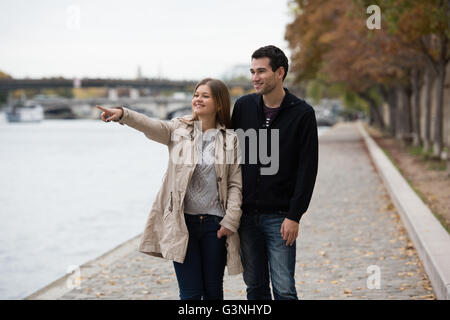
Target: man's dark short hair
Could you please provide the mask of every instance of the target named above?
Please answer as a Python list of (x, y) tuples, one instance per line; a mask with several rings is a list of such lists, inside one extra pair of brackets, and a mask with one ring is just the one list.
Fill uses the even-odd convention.
[(270, 65), (274, 73), (279, 67), (283, 67), (285, 72), (283, 77), (283, 81), (285, 79), (288, 71), (288, 60), (286, 56), (282, 50), (277, 47), (272, 45), (268, 45), (260, 48), (255, 51), (252, 55), (251, 59), (257, 59), (261, 58), (266, 57), (270, 59)]

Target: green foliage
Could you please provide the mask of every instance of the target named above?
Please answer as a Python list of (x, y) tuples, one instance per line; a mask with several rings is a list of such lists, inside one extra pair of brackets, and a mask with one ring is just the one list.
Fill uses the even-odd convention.
[(360, 111), (367, 113), (368, 109), (369, 109), (368, 104), (365, 100), (360, 98), (359, 95), (354, 92), (350, 91), (346, 91), (342, 96), (342, 99), (344, 107), (348, 110), (357, 112)]
[(0, 70), (0, 79), (12, 79), (12, 77), (8, 74)]
[(8, 96), (7, 92), (0, 92), (0, 105), (5, 103), (7, 102)]
[(306, 89), (306, 96), (313, 100), (314, 103), (316, 104), (323, 98), (324, 84), (317, 80), (311, 80), (310, 82), (309, 80)]
[(42, 93), (46, 95), (54, 95), (67, 98), (72, 98), (74, 97), (72, 88), (57, 88), (55, 89), (45, 89), (40, 91), (40, 93)]
[[(3, 104), (7, 102), (8, 96), (8, 92), (0, 92), (0, 104)], [(0, 70), (0, 79), (11, 79), (12, 77), (6, 73)]]

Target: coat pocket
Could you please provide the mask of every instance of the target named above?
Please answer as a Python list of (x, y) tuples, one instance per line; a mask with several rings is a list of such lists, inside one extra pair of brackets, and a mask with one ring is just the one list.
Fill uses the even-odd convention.
[(172, 192), (170, 192), (170, 196), (167, 204), (165, 208), (164, 209), (163, 220), (164, 220), (172, 213), (173, 209), (173, 203)]

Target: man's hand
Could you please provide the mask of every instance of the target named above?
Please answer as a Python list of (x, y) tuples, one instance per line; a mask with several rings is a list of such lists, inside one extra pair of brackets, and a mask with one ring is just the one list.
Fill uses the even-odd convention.
[(227, 237), (233, 234), (233, 232), (232, 231), (228, 229), (223, 226), (221, 226), (221, 227), (217, 232), (217, 236), (219, 239), (223, 236), (227, 236)]
[(298, 235), (299, 225), (299, 223), (295, 221), (285, 218), (281, 226), (280, 232), (283, 240), (286, 240), (286, 246), (292, 246)]

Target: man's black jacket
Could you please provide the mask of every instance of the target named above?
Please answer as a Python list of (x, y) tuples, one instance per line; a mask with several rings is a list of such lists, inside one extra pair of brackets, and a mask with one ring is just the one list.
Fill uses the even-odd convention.
[[(267, 136), (268, 145), (267, 149), (270, 154), (270, 130), (279, 129), (279, 165), (278, 172), (273, 175), (261, 175), (261, 167), (269, 167), (270, 165), (262, 165), (259, 156), (256, 164), (249, 163), (249, 145), (250, 139), (246, 137), (244, 146), (241, 138), (241, 151), (245, 147), (245, 156), (242, 160), (243, 194), (242, 214), (275, 213), (283, 214), (288, 218), (298, 222), (303, 214), (307, 211), (313, 193), (318, 167), (318, 140), (317, 127), (314, 109), (304, 101), (294, 96), (285, 88), (286, 93), (278, 113), (269, 126)], [(240, 129), (245, 130), (256, 129), (259, 144), (260, 134), (259, 129), (263, 129), (265, 121), (262, 96), (257, 94), (249, 94), (238, 99), (234, 106), (232, 117), (232, 125), (235, 130)], [(270, 155), (272, 158), (277, 155)]]

